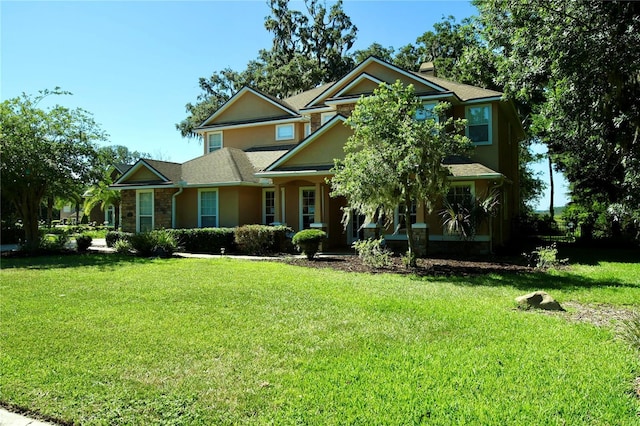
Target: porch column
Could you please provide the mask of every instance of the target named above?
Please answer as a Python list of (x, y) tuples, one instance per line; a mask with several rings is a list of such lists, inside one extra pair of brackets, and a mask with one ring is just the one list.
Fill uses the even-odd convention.
[(416, 255), (419, 257), (424, 257), (428, 252), (429, 233), (428, 224), (426, 223), (427, 211), (424, 200), (420, 200), (416, 208), (416, 223), (412, 226), (414, 237), (414, 241), (416, 245)]

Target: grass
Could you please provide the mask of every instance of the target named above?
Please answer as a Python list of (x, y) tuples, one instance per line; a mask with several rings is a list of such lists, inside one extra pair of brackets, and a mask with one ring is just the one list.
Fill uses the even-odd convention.
[(640, 263), (590, 262), (567, 271), (533, 274), (437, 279), (383, 275), (347, 274), (268, 262), (190, 259), (151, 260), (111, 255), (92, 255), (3, 260), (0, 275), (0, 404), (26, 409), (52, 419), (78, 424), (239, 424), (517, 424), (638, 425), (640, 404), (633, 394), (633, 380), (640, 375), (639, 355), (607, 329), (567, 321), (564, 316), (514, 310), (514, 298), (526, 291), (547, 290), (558, 299), (640, 307)]

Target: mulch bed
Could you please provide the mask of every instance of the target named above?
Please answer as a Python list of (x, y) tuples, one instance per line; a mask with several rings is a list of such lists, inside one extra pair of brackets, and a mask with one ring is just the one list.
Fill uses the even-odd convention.
[(378, 273), (389, 273), (406, 275), (429, 276), (474, 276), (492, 274), (534, 272), (534, 268), (524, 265), (521, 261), (508, 258), (490, 257), (471, 259), (458, 259), (454, 257), (442, 257), (417, 259), (417, 268), (405, 268), (400, 257), (394, 257), (392, 266), (380, 268), (373, 268), (363, 263), (359, 257), (354, 255), (342, 255), (330, 256), (326, 255), (313, 260), (308, 260), (304, 258), (286, 258), (282, 261), (291, 264), (312, 268), (329, 268), (340, 271), (347, 272)]

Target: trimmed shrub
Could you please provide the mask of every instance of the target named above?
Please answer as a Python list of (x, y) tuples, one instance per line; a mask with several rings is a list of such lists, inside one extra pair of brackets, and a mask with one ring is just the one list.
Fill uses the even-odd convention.
[(117, 241), (122, 240), (127, 240), (130, 236), (134, 235), (132, 233), (128, 233), (116, 231), (108, 231), (105, 237), (107, 247), (114, 248)]
[(92, 237), (88, 235), (81, 235), (76, 237), (76, 241), (77, 249), (80, 252), (86, 252), (89, 248), (91, 245), (92, 241)]
[(263, 255), (273, 252), (274, 240), (274, 234), (269, 226), (261, 225), (245, 225), (235, 229), (235, 242), (240, 252), (252, 255)]
[(139, 255), (149, 257), (149, 256), (170, 257), (175, 251), (178, 245), (174, 236), (168, 230), (153, 230), (153, 231), (135, 234), (130, 236), (128, 240), (134, 250), (136, 250)]
[(380, 237), (379, 239), (365, 239), (354, 242), (352, 246), (358, 253), (358, 255), (364, 264), (373, 268), (380, 268), (390, 266), (393, 262), (392, 258), (393, 252), (384, 246), (384, 238)]
[(290, 228), (285, 226), (275, 226), (259, 225), (245, 225), (235, 229), (235, 242), (240, 252), (252, 255), (260, 255), (287, 252), (292, 252), (293, 246), (291, 243), (291, 237), (294, 231)]
[(131, 245), (127, 239), (120, 239), (115, 242), (113, 247), (117, 253), (124, 254), (130, 254), (132, 250), (132, 246)]
[(319, 251), (320, 244), (327, 238), (326, 232), (318, 229), (306, 229), (296, 233), (293, 237), (292, 242), (298, 249), (300, 251), (306, 255), (307, 259), (312, 260), (317, 252)]
[(234, 229), (230, 228), (195, 228), (193, 229), (173, 229), (167, 230), (177, 240), (179, 245), (187, 252), (196, 253), (202, 253), (219, 254), (224, 247), (226, 253), (234, 252), (236, 248), (234, 240)]

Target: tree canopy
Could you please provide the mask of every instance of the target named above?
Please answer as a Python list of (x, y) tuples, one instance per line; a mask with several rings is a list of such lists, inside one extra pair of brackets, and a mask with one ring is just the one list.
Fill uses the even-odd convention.
[(565, 174), (571, 185), (572, 201), (588, 206), (596, 202), (622, 206), (622, 210), (636, 212), (636, 220), (640, 220), (640, 50), (640, 3), (620, 1), (603, 2), (547, 0), (521, 1), (491, 0), (476, 0), (484, 37), (491, 48), (503, 57), (497, 79), (508, 95), (530, 106), (530, 133), (547, 145), (557, 168)]
[(195, 136), (193, 130), (225, 103), (230, 97), (244, 86), (250, 86), (276, 97), (284, 98), (337, 79), (354, 66), (354, 60), (348, 53), (356, 39), (357, 29), (342, 9), (342, 0), (336, 1), (328, 10), (324, 2), (317, 0), (305, 0), (305, 12), (289, 9), (289, 0), (269, 0), (271, 14), (265, 18), (265, 27), (273, 36), (272, 49), (260, 51), (257, 58), (248, 63), (246, 69), (240, 72), (228, 68), (215, 72), (208, 78), (199, 78), (199, 84), (202, 91), (195, 103), (186, 104), (187, 117), (175, 126), (185, 138)]
[(360, 98), (347, 124), (355, 131), (345, 145), (345, 159), (337, 160), (333, 169), (334, 175), (331, 180), (332, 196), (345, 196), (350, 208), (372, 220), (377, 216), (393, 217), (394, 209), (403, 204), (409, 248), (409, 257), (414, 265), (415, 248), (410, 216), (412, 204), (423, 203), (428, 210), (432, 209), (434, 203), (446, 193), (448, 172), (442, 164), (445, 156), (464, 153), (470, 147), (470, 141), (459, 132), (464, 128), (464, 120), (447, 117), (443, 111), (451, 105), (443, 102), (427, 113), (424, 120), (416, 120), (416, 112), (423, 107), (422, 101), (416, 96), (413, 85), (405, 86), (399, 81), (391, 85), (383, 83), (375, 90), (372, 96)]
[(99, 178), (97, 171), (98, 156), (94, 142), (106, 140), (107, 136), (89, 113), (82, 109), (71, 109), (58, 105), (45, 110), (38, 106), (39, 102), (49, 95), (70, 94), (57, 88), (51, 91), (45, 90), (34, 96), (25, 94), (2, 102), (0, 118), (1, 137), (0, 152), (1, 156), (0, 165), (3, 198), (14, 204), (23, 221), (26, 237), (26, 247), (32, 249), (39, 245), (38, 222), (39, 208), (44, 198), (62, 195), (73, 191), (80, 185), (87, 184)]

